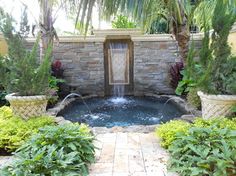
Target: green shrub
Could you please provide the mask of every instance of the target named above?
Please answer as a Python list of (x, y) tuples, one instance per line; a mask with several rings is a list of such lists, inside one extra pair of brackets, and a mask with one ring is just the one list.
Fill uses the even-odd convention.
[(176, 138), (176, 134), (179, 132), (187, 133), (187, 132), (191, 125), (190, 124), (190, 123), (179, 120), (173, 120), (171, 121), (161, 125), (156, 129), (156, 133), (161, 139), (161, 146), (165, 148), (168, 148)]
[(10, 108), (7, 106), (3, 106), (1, 107), (0, 108), (0, 120), (3, 119), (7, 119), (13, 116), (13, 112), (12, 112), (11, 108)]
[(228, 128), (232, 130), (236, 130), (236, 117), (231, 119), (225, 118), (216, 118), (205, 120), (201, 118), (198, 118), (194, 121), (193, 126), (198, 127), (206, 127), (215, 126), (213, 127), (221, 129), (226, 128)]
[(207, 127), (214, 126), (214, 128), (219, 129), (228, 128), (232, 130), (236, 130), (236, 117), (231, 119), (225, 118), (216, 118), (207, 120), (201, 119), (203, 118), (198, 118), (192, 123), (191, 124), (187, 122), (179, 120), (173, 120), (164, 124), (163, 124), (156, 128), (156, 133), (161, 139), (161, 146), (168, 149), (171, 144), (175, 141), (177, 133), (182, 132), (187, 135), (190, 128), (193, 127)]
[(197, 94), (198, 89), (196, 88), (191, 88), (188, 93), (187, 95), (187, 99), (188, 103), (189, 103), (193, 106), (198, 109), (200, 109), (201, 105), (201, 101), (199, 96)]
[(212, 175), (227, 176), (232, 176), (236, 174), (236, 129), (236, 118), (229, 119), (227, 118), (217, 118), (206, 120), (201, 118), (197, 118), (192, 124), (178, 120), (174, 120), (161, 125), (156, 131), (158, 135), (161, 139), (161, 145), (169, 150), (171, 155), (170, 164), (170, 170), (177, 172), (183, 176), (197, 176), (201, 175), (208, 176)]
[(8, 45), (8, 56), (5, 56), (0, 59), (0, 83), (3, 87), (7, 93), (17, 93), (22, 96), (39, 95), (46, 95), (50, 94), (49, 80), (51, 76), (50, 73), (51, 62), (52, 46), (50, 45), (45, 52), (41, 62), (39, 62), (38, 56), (39, 40), (39, 36), (37, 39), (31, 51), (28, 51), (24, 45), (25, 41), (21, 35), (17, 32), (16, 32), (13, 24), (13, 20), (11, 16), (0, 11), (0, 26), (0, 30), (3, 34), (6, 41)]
[(38, 129), (46, 125), (52, 125), (54, 122), (53, 118), (45, 116), (46, 117), (36, 117), (26, 121), (19, 117), (13, 116), (11, 109), (8, 107), (4, 106), (0, 108), (0, 149), (3, 149), (9, 152), (15, 151), (18, 148), (33, 134), (39, 131), (38, 130)]
[(112, 21), (112, 28), (116, 29), (119, 28), (135, 28), (136, 26), (136, 24), (128, 19), (128, 17), (123, 15), (119, 15), (115, 18), (116, 19)]
[(212, 18), (212, 25), (213, 31), (211, 36), (212, 38), (211, 47), (213, 51), (214, 60), (211, 64), (211, 68), (209, 73), (206, 77), (206, 81), (212, 84), (206, 84), (206, 89), (207, 93), (212, 94), (228, 94), (232, 95), (236, 94), (236, 88), (235, 84), (236, 80), (236, 57), (232, 57), (231, 52), (231, 48), (228, 42), (228, 37), (233, 26), (236, 21), (236, 17), (235, 8), (229, 8), (227, 1), (217, 0), (217, 1)]
[(169, 148), (171, 154), (170, 165), (170, 170), (177, 172), (183, 176), (198, 176), (200, 175), (209, 176), (213, 175), (218, 176), (231, 176), (236, 175), (236, 134), (235, 130), (231, 130), (228, 128), (219, 128), (214, 125), (202, 127), (193, 127), (189, 129), (188, 134), (181, 132), (176, 134), (176, 138)]
[(11, 165), (7, 166), (0, 171), (0, 175), (7, 176), (16, 175), (52, 175), (59, 176), (88, 175), (88, 165), (94, 161), (94, 147), (93, 142), (94, 138), (91, 134), (89, 130), (86, 125), (72, 124), (65, 124), (67, 125), (55, 126), (49, 126), (40, 129), (39, 133), (35, 135), (17, 151), (16, 155), (16, 159)]

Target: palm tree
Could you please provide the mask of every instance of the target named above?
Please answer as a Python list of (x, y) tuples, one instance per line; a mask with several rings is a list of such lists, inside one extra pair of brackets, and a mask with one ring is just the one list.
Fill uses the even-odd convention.
[[(168, 21), (172, 30), (171, 31), (175, 38), (178, 44), (181, 58), (184, 63), (186, 60), (189, 46), (190, 34), (189, 28), (191, 23), (194, 16), (194, 11), (198, 8), (198, 13), (202, 13), (201, 9), (204, 6), (208, 6), (209, 11), (213, 11), (216, 0), (39, 0), (41, 9), (41, 13), (43, 17), (41, 17), (41, 24), (40, 22), (42, 36), (46, 36), (43, 43), (44, 49), (47, 45), (55, 35), (55, 31), (53, 27), (52, 10), (53, 4), (56, 2), (62, 4), (59, 6), (72, 13), (76, 13), (75, 22), (75, 26), (80, 28), (82, 32), (86, 34), (90, 25), (93, 8), (97, 3), (102, 10), (103, 16), (109, 19), (113, 15), (115, 15), (121, 12), (131, 16), (133, 19), (142, 25), (144, 30), (148, 29), (156, 19), (162, 17)], [(236, 0), (222, 0), (229, 8), (236, 7)], [(201, 16), (198, 15), (197, 19), (201, 22)], [(211, 20), (210, 12), (208, 16)], [(197, 7), (201, 4), (201, 8)]]
[[(205, 23), (207, 23), (208, 26), (211, 30), (212, 28), (212, 21), (214, 13), (215, 5), (216, 7), (217, 0), (204, 0), (203, 2), (199, 4), (199, 5), (194, 12), (194, 19), (195, 23), (201, 28), (203, 32), (203, 26), (206, 25)], [(229, 11), (234, 11), (235, 14), (236, 12), (236, 0), (222, 0), (223, 4), (226, 6)], [(206, 12), (208, 13), (205, 13)]]
[(53, 0), (39, 0), (40, 12), (39, 21), (38, 26), (40, 30), (41, 39), (40, 46), (40, 58), (41, 62), (44, 54), (44, 52), (49, 46), (49, 44), (53, 44), (53, 41), (55, 37), (58, 41), (58, 37), (56, 32), (53, 26), (54, 22), (55, 22), (56, 18), (53, 18), (52, 14), (53, 6), (55, 3), (55, 1)]
[[(188, 50), (188, 45), (190, 38), (190, 33), (189, 28), (193, 13), (196, 8), (203, 0), (150, 0), (100, 0), (101, 6), (103, 10), (103, 14), (106, 18), (110, 18), (110, 16), (115, 15), (120, 12), (125, 13), (130, 16), (136, 21), (142, 25), (144, 30), (148, 29), (156, 19), (162, 17), (169, 21), (173, 34), (175, 38), (178, 43), (179, 48), (181, 57), (184, 62), (186, 58)], [(78, 9), (77, 13), (76, 22), (79, 22), (81, 28), (83, 32), (87, 32), (91, 17), (92, 9), (96, 2), (95, 0), (67, 0), (73, 4), (78, 4)]]

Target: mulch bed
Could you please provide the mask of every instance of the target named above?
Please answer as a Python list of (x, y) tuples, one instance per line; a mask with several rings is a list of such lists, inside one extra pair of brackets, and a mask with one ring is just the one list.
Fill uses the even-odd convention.
[(11, 156), (12, 154), (13, 153), (9, 152), (3, 148), (0, 148), (0, 156)]

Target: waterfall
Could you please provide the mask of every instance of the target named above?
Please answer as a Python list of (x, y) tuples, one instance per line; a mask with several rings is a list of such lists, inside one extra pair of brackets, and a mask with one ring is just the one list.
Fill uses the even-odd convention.
[(116, 85), (116, 83), (113, 87), (113, 95), (116, 97), (123, 97), (124, 95), (124, 85)]
[(113, 85), (113, 95), (116, 97), (122, 97), (124, 96), (125, 86), (127, 84), (129, 84), (129, 73), (128, 68), (129, 70), (128, 49), (128, 44), (126, 43), (111, 42), (109, 48), (110, 53), (109, 66), (109, 84), (112, 85)]

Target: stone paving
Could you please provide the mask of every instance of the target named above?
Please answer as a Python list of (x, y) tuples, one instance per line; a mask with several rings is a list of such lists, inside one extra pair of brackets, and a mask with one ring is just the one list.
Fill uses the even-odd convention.
[[(95, 146), (97, 147), (95, 157), (96, 155), (96, 162), (90, 166), (90, 172), (89, 176), (177, 176), (177, 174), (167, 172), (167, 161), (169, 156), (167, 151), (160, 147), (160, 142), (158, 138), (152, 133), (118, 132), (112, 133), (96, 134)], [(14, 158), (11, 156), (0, 156), (0, 168), (10, 162)]]
[(12, 162), (13, 158), (13, 156), (0, 156), (0, 168), (1, 168), (11, 162)]
[(168, 153), (164, 149), (160, 147), (158, 138), (156, 137), (154, 133), (127, 133), (118, 132), (114, 133), (97, 134), (96, 139), (95, 145), (99, 148), (96, 150), (96, 162), (90, 166), (90, 176), (178, 176), (173, 173), (167, 173), (167, 167)]

